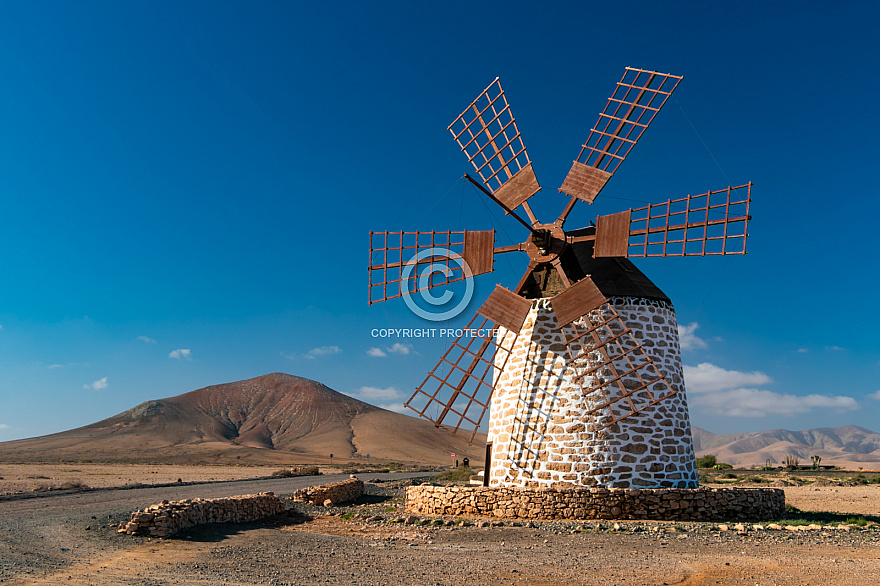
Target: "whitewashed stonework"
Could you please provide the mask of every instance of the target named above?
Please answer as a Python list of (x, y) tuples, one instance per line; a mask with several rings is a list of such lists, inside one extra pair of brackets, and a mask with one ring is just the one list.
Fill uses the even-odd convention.
[[(663, 301), (632, 297), (611, 297), (610, 301), (626, 325), (677, 393), (617, 423), (597, 430), (607, 412), (586, 413), (591, 400), (573, 380), (574, 370), (568, 359), (564, 343), (547, 299), (535, 300), (504, 370), (496, 373), (496, 386), (491, 400), (488, 440), (492, 445), (489, 487), (562, 488), (603, 486), (610, 488), (694, 488), (698, 486), (691, 432), (682, 373), (676, 317), (671, 304)], [(498, 340), (513, 333), (502, 330)]]

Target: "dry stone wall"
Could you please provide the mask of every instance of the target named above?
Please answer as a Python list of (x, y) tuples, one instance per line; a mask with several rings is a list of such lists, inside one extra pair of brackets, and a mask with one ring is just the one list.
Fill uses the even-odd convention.
[(117, 532), (135, 535), (144, 535), (152, 537), (168, 537), (188, 528), (209, 523), (238, 523), (258, 520), (285, 511), (285, 506), (274, 493), (268, 492), (254, 495), (245, 495), (211, 499), (190, 499), (172, 502), (166, 501), (132, 513), (130, 522), (120, 528)]
[(783, 489), (760, 488), (750, 489), (734, 488), (712, 489), (619, 489), (599, 487), (562, 490), (546, 489), (496, 488), (461, 486), (436, 486), (423, 485), (406, 488), (406, 507), (409, 512), (417, 514), (459, 516), (484, 516), (513, 519), (554, 520), (569, 519), (632, 519), (678, 521), (766, 520), (782, 518), (785, 510), (785, 498)]
[(317, 505), (331, 506), (340, 503), (358, 499), (364, 492), (364, 483), (352, 475), (348, 480), (316, 486), (308, 487), (297, 491), (291, 496), (291, 500)]
[[(612, 297), (610, 302), (632, 335), (621, 340), (636, 340), (677, 393), (650, 406), (645, 393), (634, 393), (632, 399), (645, 409), (612, 425), (604, 426), (616, 406), (596, 407), (604, 402), (598, 391), (587, 393), (574, 380), (577, 369), (569, 360), (565, 344), (547, 299), (535, 300), (505, 367), (499, 374), (491, 405), (488, 440), (492, 444), (489, 483), (490, 487), (562, 488), (602, 486), (617, 488), (696, 488), (698, 484), (682, 370), (676, 317), (672, 306), (668, 302), (632, 297)], [(600, 370), (586, 385), (596, 387), (602, 374)], [(502, 329), (498, 339), (509, 339), (510, 333)], [(586, 319), (596, 319), (603, 310), (599, 308)], [(628, 389), (639, 382), (624, 378)], [(618, 366), (618, 372), (626, 372), (626, 366)]]

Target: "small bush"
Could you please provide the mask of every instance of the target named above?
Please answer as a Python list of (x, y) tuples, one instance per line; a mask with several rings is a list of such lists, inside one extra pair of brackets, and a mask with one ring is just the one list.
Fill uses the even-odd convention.
[(449, 470), (440, 474), (437, 478), (441, 480), (460, 481), (467, 481), (473, 474), (472, 469), (468, 466), (460, 466), (453, 470)]
[(727, 463), (717, 463), (711, 468), (718, 470), (726, 470), (731, 469), (734, 467), (733, 466)]
[(714, 467), (717, 462), (716, 456), (710, 454), (696, 459), (695, 463), (697, 468), (705, 469), (709, 469)]

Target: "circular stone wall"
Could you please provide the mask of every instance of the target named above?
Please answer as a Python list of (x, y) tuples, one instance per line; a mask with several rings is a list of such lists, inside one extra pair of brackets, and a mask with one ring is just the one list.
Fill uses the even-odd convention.
[(424, 485), (406, 488), (406, 509), (415, 514), (458, 516), (486, 516), (514, 519), (554, 520), (567, 519), (633, 519), (674, 521), (769, 520), (782, 518), (785, 510), (785, 498), (783, 489), (762, 488), (640, 489), (578, 488), (565, 490), (474, 487), (470, 486), (432, 486)]

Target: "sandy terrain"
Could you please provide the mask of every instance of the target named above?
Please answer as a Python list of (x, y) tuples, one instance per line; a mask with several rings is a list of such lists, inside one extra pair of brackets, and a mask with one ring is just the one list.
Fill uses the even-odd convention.
[(804, 511), (823, 511), (863, 515), (880, 516), (880, 485), (876, 484), (871, 485), (836, 487), (785, 487), (786, 503)]
[(185, 483), (236, 480), (266, 477), (279, 470), (280, 466), (196, 466), (117, 464), (0, 464), (0, 496), (23, 492), (33, 492), (50, 488), (54, 490), (79, 486), (94, 488), (118, 487), (142, 484), (147, 485), (172, 484), (179, 480)]
[[(117, 535), (115, 527), (130, 511), (165, 497), (213, 496), (212, 490), (237, 490), (236, 494), (272, 489), (283, 496), (306, 482), (321, 483), (322, 477), (249, 481), (238, 486), (225, 483), (117, 491), (93, 491), (79, 494), (45, 493), (37, 498), (0, 500), (0, 582), (17, 585), (222, 584), (252, 585), (353, 584), (372, 586), (395, 584), (461, 585), (480, 575), (481, 583), (547, 586), (634, 584), (657, 585), (826, 585), (860, 586), (880, 580), (880, 528), (874, 523), (849, 528), (800, 531), (776, 530), (724, 531), (713, 523), (601, 522), (543, 522), (497, 526), (462, 526), (447, 518), (442, 526), (427, 517), (403, 524), (402, 487), (408, 482), (389, 474), (368, 485), (368, 495), (357, 503), (330, 509), (295, 504), (297, 511), (261, 523), (199, 527), (173, 539), (163, 540)], [(837, 512), (837, 522), (862, 515), (875, 520), (880, 513), (880, 484), (849, 486), (785, 486), (788, 503), (804, 511)], [(232, 479), (236, 475), (266, 476), (275, 469), (234, 467), (80, 466), (68, 466), (111, 483), (216, 478)], [(2, 466), (0, 475), (23, 474), (48, 467)]]

